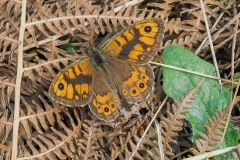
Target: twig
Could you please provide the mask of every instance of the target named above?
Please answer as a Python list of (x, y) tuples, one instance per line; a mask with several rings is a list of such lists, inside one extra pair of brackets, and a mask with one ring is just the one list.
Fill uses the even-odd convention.
[(25, 29), (26, 17), (26, 7), (27, 3), (26, 0), (22, 0), (22, 5), (21, 10), (22, 8), (21, 17), (21, 23), (19, 37), (19, 41), (20, 43), (18, 47), (18, 55), (17, 72), (15, 88), (15, 103), (14, 112), (13, 129), (13, 133), (12, 150), (12, 160), (15, 160), (17, 157), (18, 142), (19, 134), (18, 136), (19, 124), (19, 120), (20, 102), (20, 93), (22, 77), (23, 69), (23, 45)]
[(165, 158), (163, 146), (162, 140), (161, 129), (161, 124), (156, 120), (155, 119), (155, 124), (157, 129), (158, 143), (160, 153), (159, 153), (161, 157), (161, 160), (164, 160)]
[(220, 78), (213, 76), (197, 72), (181, 68), (175, 66), (169, 65), (164, 64), (155, 62), (150, 62), (150, 64), (153, 64), (158, 66), (162, 66), (164, 67), (173, 69), (185, 72), (194, 74), (209, 78), (219, 80), (226, 82), (231, 83), (238, 85), (240, 83), (226, 79)]
[[(238, 19), (235, 27), (234, 30), (235, 33), (234, 34), (233, 42), (232, 47), (232, 52), (231, 67), (231, 81), (233, 82), (234, 71), (234, 63), (235, 53), (236, 39), (238, 27), (239, 21), (239, 19)], [(234, 96), (235, 97), (232, 97), (230, 105), (230, 108), (228, 112), (229, 112), (227, 122), (225, 126), (223, 134), (221, 142), (222, 140), (223, 142), (226, 132), (230, 119), (231, 114), (234, 104), (235, 101), (238, 93), (240, 83), (240, 79), (239, 81), (239, 85), (238, 83)], [(232, 84), (231, 90), (233, 91), (233, 83)]]
[(128, 159), (133, 159), (133, 157), (141, 143), (143, 139), (147, 133), (152, 124), (159, 113), (163, 106), (166, 102), (168, 98), (167, 96), (166, 96), (162, 103), (159, 107), (159, 109), (158, 109), (150, 122), (144, 132), (137, 145), (136, 146), (136, 147), (133, 151), (130, 158)]
[[(195, 52), (195, 55), (198, 55), (202, 48), (205, 44), (208, 38), (209, 37), (205, 37), (205, 39), (203, 40), (201, 44)], [(216, 26), (224, 14), (223, 11), (219, 16), (217, 20), (212, 27), (212, 28), (216, 27)]]
[[(217, 73), (217, 77), (219, 78), (221, 78), (220, 75), (217, 62), (215, 53), (212, 40), (211, 34), (209, 28), (206, 14), (204, 5), (203, 0), (200, 0), (200, 2), (203, 13), (205, 24), (208, 36), (210, 47), (213, 58), (215, 68)], [(218, 80), (221, 85), (222, 85), (221, 81), (220, 79)]]
[(222, 149), (217, 150), (210, 152), (208, 152), (204, 154), (199, 155), (184, 159), (185, 160), (201, 160), (216, 156), (222, 154), (232, 151), (236, 149), (237, 149), (238, 146), (232, 146), (234, 147), (229, 147)]

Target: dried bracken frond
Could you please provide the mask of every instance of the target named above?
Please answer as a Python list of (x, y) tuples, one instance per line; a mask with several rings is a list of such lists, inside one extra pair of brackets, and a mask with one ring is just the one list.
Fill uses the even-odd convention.
[[(22, 99), (23, 107), (20, 109), (22, 109), (22, 113), (21, 122), (23, 129), (24, 133), (30, 140), (32, 133), (33, 126), (35, 130), (40, 133), (44, 133), (46, 130), (47, 132), (52, 125), (53, 127), (56, 122), (55, 116), (59, 114), (60, 111), (61, 113), (61, 107), (55, 105), (56, 108), (52, 108), (52, 106), (47, 103), (43, 97), (39, 97), (39, 101), (44, 104), (44, 109), (40, 106), (39, 106), (37, 102), (33, 101), (32, 104), (27, 103), (25, 99), (23, 97)], [(32, 105), (34, 105), (34, 108), (36, 111), (33, 110)]]
[[(13, 62), (9, 64), (1, 64), (0, 62), (0, 112), (4, 112), (10, 109), (10, 111), (8, 112), (12, 112), (12, 101), (14, 98), (15, 83), (16, 75), (16, 70), (15, 68), (16, 62), (11, 61)], [(11, 105), (11, 107), (8, 106)], [(8, 113), (10, 114), (12, 113)]]
[[(143, 139), (138, 149), (136, 147), (143, 134), (144, 128), (146, 128), (146, 125), (148, 125), (150, 120), (151, 120), (151, 117), (147, 116), (146, 116), (142, 119), (136, 119), (131, 122), (135, 125), (122, 128), (124, 129), (122, 130), (128, 130), (129, 127), (132, 129), (130, 131), (121, 133), (117, 139), (116, 138), (112, 147), (112, 151), (111, 159), (116, 159), (119, 155), (120, 153), (124, 159), (128, 159), (131, 157), (134, 150), (138, 150), (137, 151), (133, 156), (134, 159), (141, 159), (143, 160), (147, 158), (158, 159), (159, 159), (160, 155), (159, 154), (159, 150), (157, 141), (154, 140), (157, 139), (157, 133), (154, 131), (157, 129), (153, 128), (153, 127), (149, 129), (148, 133)], [(120, 144), (117, 143), (120, 143), (121, 148), (115, 147), (119, 145)]]
[(149, 3), (148, 6), (159, 8), (162, 10), (163, 10), (162, 13), (165, 19), (167, 17), (171, 14), (171, 10), (172, 10), (174, 6), (173, 3), (175, 3), (179, 1), (182, 1), (180, 0), (174, 0), (176, 1), (172, 0), (164, 0), (166, 1), (155, 3)]
[[(205, 36), (201, 34), (198, 32), (192, 32), (188, 34), (184, 34), (178, 35), (180, 36), (176, 39), (166, 41), (164, 45), (165, 47), (169, 45), (170, 44), (175, 44), (181, 46), (185, 46), (189, 48), (193, 48), (193, 45), (197, 44), (204, 39)], [(189, 43), (190, 42), (192, 43)]]
[[(19, 43), (18, 39), (20, 24), (21, 8), (21, 3), (12, 1), (4, 0), (2, 0), (0, 6), (0, 51), (0, 61), (3, 61), (4, 58), (7, 53), (7, 51), (10, 51), (11, 55), (14, 53), (17, 48)], [(11, 58), (8, 60), (11, 61)]]
[(0, 93), (1, 91), (0, 97), (1, 107), (6, 109), (8, 107), (6, 106), (10, 104), (10, 100), (12, 96), (12, 94), (15, 88), (15, 77), (8, 77), (2, 76), (4, 77), (0, 77)]
[(13, 104), (15, 85), (15, 79), (16, 73), (13, 61), (11, 65), (7, 64), (0, 64), (0, 125), (1, 123), (0, 132), (0, 148), (1, 152), (0, 156), (4, 159), (9, 159), (11, 154), (11, 149), (12, 133), (13, 123), (12, 125), (13, 119), (13, 114), (14, 104)]
[(195, 154), (199, 154), (214, 150), (216, 145), (220, 143), (224, 135), (224, 129), (226, 126), (227, 120), (229, 113), (229, 108), (227, 108), (223, 111), (220, 110), (216, 113), (214, 118), (209, 120), (209, 126), (206, 125), (204, 126), (207, 132), (207, 134), (201, 132), (197, 133), (202, 137), (195, 141), (197, 149), (193, 149), (193, 153)]
[[(181, 97), (180, 100), (181, 101), (180, 103), (176, 101), (173, 103), (176, 103), (172, 105), (172, 109), (171, 111), (167, 111), (167, 117), (164, 117), (163, 114), (160, 118), (161, 120), (160, 122), (162, 127), (162, 131), (163, 147), (165, 154), (169, 156), (173, 156), (172, 147), (171, 149), (170, 143), (176, 143), (176, 141), (172, 138), (178, 136), (178, 132), (182, 130), (183, 122), (184, 119), (186, 119), (185, 114), (188, 113), (192, 106), (191, 105), (194, 99), (194, 95), (198, 90), (200, 88), (204, 81), (204, 79), (202, 79), (195, 88), (190, 91), (186, 94), (184, 98)], [(168, 108), (170, 108), (170, 105), (168, 105)]]
[[(31, 15), (27, 21), (26, 28), (28, 32), (31, 36), (36, 47), (40, 47), (39, 46), (38, 42), (43, 40), (46, 38), (51, 38), (55, 35), (60, 35), (62, 36), (67, 34), (74, 35), (74, 31), (84, 32), (85, 34), (89, 34), (89, 30), (88, 27), (91, 26), (98, 35), (100, 33), (113, 32), (112, 25), (115, 31), (119, 30), (119, 24), (124, 28), (133, 22), (134, 19), (143, 19), (147, 14), (153, 16), (154, 12), (147, 13), (146, 10), (139, 14), (136, 7), (130, 7), (126, 8), (124, 5), (116, 14), (115, 7), (113, 4), (109, 7), (106, 5), (104, 8), (90, 3), (81, 3), (81, 5), (77, 2), (70, 1), (63, 7), (58, 4), (58, 3), (47, 6), (41, 6), (38, 11)], [(155, 14), (156, 17), (160, 15)], [(39, 4), (33, 3), (38, 6)], [(98, 14), (101, 13), (101, 15)]]
[[(186, 1), (170, 0), (165, 1), (160, 1), (157, 3), (150, 3), (147, 5), (153, 7), (161, 9), (162, 15), (161, 17), (166, 17), (165, 23), (167, 31), (166, 35), (171, 35), (170, 39), (167, 37), (167, 44), (163, 44), (165, 46), (170, 43), (181, 45), (187, 47), (191, 50), (194, 46), (196, 47), (203, 41), (204, 37), (208, 37), (205, 31), (203, 14), (201, 8), (199, 1)], [(217, 16), (221, 10), (227, 10), (231, 7), (233, 3), (224, 1), (206, 0), (208, 1), (204, 1), (204, 5), (207, 15), (209, 15), (209, 19), (208, 23), (210, 27), (211, 34), (213, 34), (214, 42), (218, 44), (215, 49), (221, 48), (225, 44), (231, 39), (232, 39), (233, 31), (232, 27), (229, 26), (223, 29), (224, 25), (230, 21), (226, 19), (222, 19), (217, 25), (212, 23), (218, 21), (219, 16)], [(181, 6), (179, 12), (171, 12), (177, 4), (178, 5)], [(209, 43), (207, 41), (203, 47), (204, 48), (209, 47)], [(168, 17), (177, 17), (182, 17), (175, 19), (168, 19)], [(195, 36), (197, 35), (192, 33), (196, 32), (200, 36)], [(218, 35), (223, 32), (227, 34)], [(219, 34), (214, 35), (218, 30)], [(239, 18), (239, 15), (235, 15)], [(182, 32), (185, 35), (181, 35)], [(184, 37), (187, 36), (187, 39)], [(171, 39), (173, 37), (173, 40)]]
[[(48, 131), (52, 131), (50, 133), (46, 132), (42, 132), (40, 128), (36, 129), (37, 135), (36, 133), (32, 136), (21, 143), (20, 148), (19, 157), (27, 157), (30, 159), (39, 157), (52, 159), (57, 158), (61, 159), (65, 159), (68, 157), (74, 158), (74, 154), (76, 151), (76, 144), (75, 139), (79, 134), (82, 124), (79, 118), (78, 119), (78, 114), (75, 110), (73, 114), (77, 117), (74, 120), (71, 115), (68, 111), (66, 111), (61, 113), (55, 112), (57, 111), (48, 110), (48, 112), (46, 113), (55, 114), (56, 118), (55, 120), (51, 117), (42, 115), (42, 113), (40, 112), (36, 115), (40, 122), (41, 123), (47, 124), (46, 121), (49, 121), (50, 123), (54, 123), (54, 125), (58, 124), (61, 128), (57, 128), (59, 129), (53, 127), (47, 128)], [(27, 118), (34, 124), (35, 122), (35, 126), (36, 128), (38, 121), (37, 123), (36, 119), (32, 117), (33, 118), (25, 117)], [(64, 120), (63, 116), (64, 117), (69, 119), (69, 124), (64, 124), (66, 123), (61, 120)], [(45, 128), (46, 130), (46, 125)], [(32, 128), (27, 128), (30, 129)]]
[[(204, 0), (206, 13), (210, 15), (215, 18), (217, 17), (216, 11), (218, 11), (220, 9), (225, 9), (225, 6), (224, 1), (220, 2), (212, 0), (206, 0), (205, 2)], [(180, 4), (186, 4), (193, 5), (195, 9), (196, 10), (189, 10), (189, 13), (193, 15), (197, 18), (203, 21), (204, 21), (202, 13), (200, 16), (199, 14), (200, 8), (201, 10), (200, 2), (196, 0), (192, 1), (188, 1), (180, 2)], [(207, 6), (210, 6), (214, 8), (215, 9), (213, 9)]]
[(77, 141), (78, 151), (76, 157), (78, 157), (78, 159), (86, 160), (91, 159), (102, 159), (103, 155), (100, 147), (100, 143), (98, 141), (99, 138), (101, 138), (106, 135), (100, 128), (94, 126), (94, 121), (90, 121), (86, 120), (82, 125), (82, 127), (78, 142)]
[(5, 112), (1, 111), (0, 114), (0, 121), (1, 125), (0, 130), (0, 135), (1, 139), (0, 143), (1, 143), (0, 147), (1, 153), (1, 157), (3, 157), (3, 159), (7, 159), (10, 158), (11, 152), (11, 133), (13, 126), (12, 127), (13, 118), (13, 114), (9, 114), (8, 110), (3, 111)]
[(169, 31), (171, 35), (174, 31), (177, 35), (178, 33), (179, 35), (180, 31), (193, 32), (194, 32), (198, 30), (199, 29), (193, 29), (195, 28), (191, 25), (190, 21), (182, 21), (182, 20), (178, 18), (179, 19), (173, 19), (169, 20), (166, 24), (166, 27)]

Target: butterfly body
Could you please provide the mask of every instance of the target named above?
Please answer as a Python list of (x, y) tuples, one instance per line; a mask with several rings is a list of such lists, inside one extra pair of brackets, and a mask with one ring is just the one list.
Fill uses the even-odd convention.
[(89, 51), (88, 49), (89, 54), (88, 52), (90, 58), (92, 61), (93, 64), (94, 62), (96, 66), (102, 67), (102, 66), (104, 62), (104, 57), (101, 56), (103, 56), (103, 52), (99, 49), (93, 46), (89, 46)]
[(107, 121), (115, 120), (119, 116), (119, 111), (122, 107), (122, 101), (124, 100), (129, 103), (134, 103), (144, 100), (151, 93), (154, 84), (153, 77), (154, 77), (153, 72), (148, 62), (152, 59), (160, 46), (164, 28), (163, 22), (159, 19), (149, 19), (138, 22), (124, 30), (120, 32), (110, 39), (104, 44), (98, 48), (93, 46), (89, 46), (88, 53), (89, 56), (83, 59), (79, 60), (63, 69), (55, 78), (51, 84), (49, 90), (50, 97), (59, 103), (70, 106), (83, 106), (87, 104), (89, 105), (91, 111), (100, 119)]

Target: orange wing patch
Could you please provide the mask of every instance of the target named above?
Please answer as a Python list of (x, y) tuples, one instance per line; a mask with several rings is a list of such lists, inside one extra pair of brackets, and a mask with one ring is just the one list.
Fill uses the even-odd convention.
[(123, 33), (123, 37), (124, 37), (128, 40), (126, 41), (131, 41), (134, 37), (134, 33), (133, 29), (129, 30), (128, 30)]
[(105, 95), (95, 95), (95, 92), (93, 97), (92, 100), (92, 105), (97, 109), (98, 113), (103, 114), (106, 116), (109, 116), (110, 115), (117, 110), (118, 106), (119, 98), (117, 96), (113, 95), (109, 92)]
[(140, 66), (138, 68), (131, 72), (131, 77), (125, 81), (123, 83), (123, 94), (124, 96), (128, 96), (128, 94), (129, 94), (134, 97), (138, 96), (142, 93), (146, 91), (148, 87), (147, 84), (149, 78), (146, 73), (146, 69), (144, 67)]
[(142, 23), (138, 25), (135, 26), (135, 28), (137, 28), (139, 32), (142, 36), (148, 37), (152, 37), (152, 38), (156, 37), (159, 30), (159, 26), (157, 22), (151, 21), (149, 22), (147, 22), (143, 24)]

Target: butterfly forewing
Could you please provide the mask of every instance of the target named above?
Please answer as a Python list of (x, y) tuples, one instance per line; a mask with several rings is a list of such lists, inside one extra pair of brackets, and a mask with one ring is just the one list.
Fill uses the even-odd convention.
[(164, 30), (164, 24), (161, 19), (146, 19), (148, 20), (143, 20), (134, 24), (121, 32), (117, 34), (103, 45), (102, 47), (102, 51), (106, 54), (133, 63), (141, 64), (145, 64), (151, 60), (152, 60), (154, 56), (157, 52), (160, 47), (160, 45), (162, 41)]
[(64, 105), (71, 106), (83, 106), (87, 104), (88, 104), (91, 99), (92, 95), (92, 67), (89, 58), (85, 58), (74, 63), (65, 68), (55, 77), (50, 86), (49, 91), (50, 96), (56, 101)]

